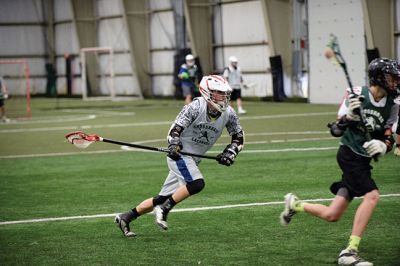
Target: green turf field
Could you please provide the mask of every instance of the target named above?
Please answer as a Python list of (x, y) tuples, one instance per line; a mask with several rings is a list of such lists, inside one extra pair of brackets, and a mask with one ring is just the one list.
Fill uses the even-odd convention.
[[(337, 106), (296, 103), (244, 102), (248, 113), (240, 118), (246, 134), (246, 146), (232, 167), (221, 166), (210, 160), (203, 160), (200, 167), (206, 181), (206, 189), (176, 207), (169, 217), (169, 231), (161, 232), (154, 223), (152, 215), (145, 215), (132, 224), (138, 237), (126, 240), (113, 222), (114, 213), (127, 211), (144, 199), (157, 194), (167, 174), (165, 154), (139, 151), (123, 151), (119, 146), (105, 143), (96, 143), (82, 151), (65, 142), (64, 134), (77, 129), (112, 139), (165, 148), (167, 131), (182, 106), (182, 101), (156, 100), (115, 102), (103, 101), (83, 102), (79, 100), (33, 98), (32, 103), (33, 119), (15, 120), (8, 124), (0, 124), (0, 265), (334, 265), (338, 254), (345, 246), (351, 230), (353, 213), (361, 200), (355, 200), (340, 222), (330, 223), (302, 214), (296, 215), (288, 228), (279, 225), (279, 215), (283, 207), (283, 196), (288, 192), (294, 192), (302, 199), (328, 199), (332, 197), (328, 187), (341, 176), (335, 159), (338, 140), (330, 137), (325, 125), (334, 119)], [(383, 196), (362, 240), (360, 255), (378, 265), (400, 265), (400, 230), (398, 224), (400, 217), (400, 159), (391, 153), (374, 163), (374, 176)], [(209, 155), (215, 155), (223, 149), (230, 139), (225, 132)], [(13, 118), (13, 100), (6, 103), (9, 118)], [(65, 220), (49, 221), (45, 218), (59, 218)], [(33, 219), (45, 219), (34, 222), (25, 222)], [(5, 222), (18, 221), (12, 224)]]

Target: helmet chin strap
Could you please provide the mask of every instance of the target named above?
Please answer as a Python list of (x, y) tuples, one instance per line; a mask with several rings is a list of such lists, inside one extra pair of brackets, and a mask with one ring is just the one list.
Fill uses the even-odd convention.
[(207, 113), (210, 117), (214, 119), (218, 118), (221, 114), (221, 112), (220, 112), (211, 105), (213, 104), (208, 103), (207, 108)]

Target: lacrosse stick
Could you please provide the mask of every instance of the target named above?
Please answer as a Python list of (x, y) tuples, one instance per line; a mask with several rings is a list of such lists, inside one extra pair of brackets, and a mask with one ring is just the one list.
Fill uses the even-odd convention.
[(253, 83), (249, 83), (243, 84), (243, 87), (245, 90), (250, 89), (254, 89), (257, 85), (257, 83), (255, 82), (251, 82)]
[[(325, 57), (331, 61), (335, 64), (339, 64), (343, 70), (350, 90), (350, 93), (355, 96), (352, 83), (348, 72), (346, 63), (341, 53), (340, 48), (338, 41), (338, 37), (333, 34), (330, 34), (330, 40), (325, 50)], [(360, 109), (354, 110), (360, 117), (360, 121), (367, 140), (368, 142), (372, 139), (370, 134), (367, 128), (367, 122), (365, 114), (361, 106), (360, 105)], [(378, 160), (378, 155), (376, 155), (372, 157), (376, 163)]]
[[(90, 135), (83, 133), (85, 132), (77, 131), (76, 132), (72, 132), (65, 135), (66, 139), (72, 144), (78, 148), (82, 149), (86, 148), (90, 145), (95, 142), (104, 142), (136, 148), (154, 151), (159, 152), (168, 153), (169, 151), (168, 149), (153, 147), (146, 146), (119, 141), (103, 138), (95, 134)], [(180, 154), (207, 159), (217, 160), (217, 157), (188, 153), (190, 152), (180, 152)]]

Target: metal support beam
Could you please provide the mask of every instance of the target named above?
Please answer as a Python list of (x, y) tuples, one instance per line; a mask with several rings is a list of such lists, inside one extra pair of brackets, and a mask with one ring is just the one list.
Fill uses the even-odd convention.
[(266, 32), (268, 38), (268, 42), (270, 49), (271, 56), (280, 55), (282, 58), (283, 70), (285, 74), (291, 76), (292, 70), (292, 11), (291, 0), (260, 0), (262, 7), (264, 15)]
[(129, 36), (130, 56), (131, 54), (132, 75), (137, 77), (140, 85), (141, 97), (151, 97), (152, 95), (150, 69), (150, 60), (149, 27), (150, 27), (149, 18), (150, 13), (147, 7), (147, 0), (137, 0), (133, 1), (125, 0), (123, 2), (125, 12), (124, 15), (124, 21), (127, 26), (127, 31)]
[(184, 9), (186, 20), (186, 25), (190, 40), (193, 55), (198, 56), (200, 60), (203, 71), (203, 73), (207, 74), (212, 72), (213, 68), (213, 51), (212, 46), (213, 42), (212, 33), (212, 19), (211, 6), (208, 0), (185, 0)]
[[(94, 12), (95, 8), (93, 0), (71, 0), (73, 15), (74, 22), (76, 29), (78, 41), (80, 48), (91, 47), (97, 47), (97, 32), (96, 21)], [(88, 56), (86, 59), (86, 70), (87, 75), (90, 86), (89, 93), (96, 96), (96, 90), (98, 89), (97, 74), (97, 64), (95, 56)], [(84, 68), (85, 66), (80, 66)]]
[(186, 31), (184, 13), (184, 1), (182, 0), (176, 0), (172, 2), (174, 16), (175, 34), (176, 50), (180, 50), (186, 48)]
[(55, 63), (56, 53), (54, 48), (55, 46), (55, 40), (54, 13), (54, 0), (47, 0), (47, 25), (48, 23), (47, 32), (47, 43), (48, 51), (49, 55), (48, 60), (54, 67), (56, 62)]
[(382, 0), (378, 1), (372, 0), (362, 0), (364, 16), (364, 22), (369, 24), (369, 29), (366, 27), (368, 26), (366, 23), (365, 25), (367, 36), (367, 41), (368, 48), (379, 48), (380, 56), (385, 57), (392, 58), (395, 56), (394, 47), (394, 20), (393, 13), (394, 15), (394, 10), (393, 0)]

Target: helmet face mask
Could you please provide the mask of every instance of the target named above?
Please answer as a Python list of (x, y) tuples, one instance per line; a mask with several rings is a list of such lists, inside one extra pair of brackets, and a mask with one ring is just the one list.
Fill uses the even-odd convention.
[(230, 97), (232, 90), (229, 85), (227, 81), (222, 77), (217, 75), (211, 75), (209, 76), (204, 76), (200, 83), (199, 89), (202, 96), (214, 109), (221, 113), (224, 112), (229, 105)]
[(395, 60), (384, 58), (377, 58), (372, 61), (368, 67), (368, 74), (370, 82), (370, 85), (374, 86), (378, 86), (385, 90), (389, 95), (396, 98), (400, 95), (400, 67), (397, 61)]
[(400, 95), (400, 76), (395, 76), (387, 74), (385, 74), (384, 77), (387, 88), (388, 94), (394, 97), (396, 97)]
[(231, 92), (223, 92), (215, 90), (216, 91), (210, 90), (210, 96), (211, 100), (210, 102), (211, 104), (217, 111), (222, 112), (226, 110), (226, 109), (229, 104)]

